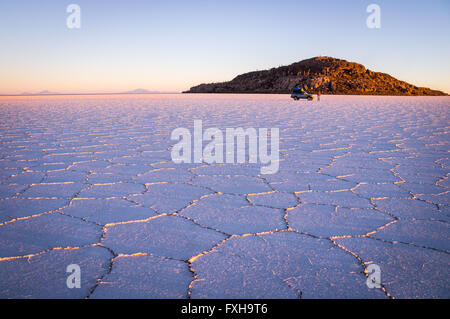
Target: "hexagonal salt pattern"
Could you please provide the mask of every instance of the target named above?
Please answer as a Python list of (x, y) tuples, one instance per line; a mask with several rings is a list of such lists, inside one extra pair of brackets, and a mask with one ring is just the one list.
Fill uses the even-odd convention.
[[(284, 95), (174, 95), (0, 98), (0, 298), (445, 298), (450, 298), (449, 277), (450, 167), (448, 129), (449, 97), (387, 97), (323, 96), (320, 102), (294, 102)], [(204, 128), (280, 128), (279, 170), (274, 174), (262, 176), (259, 163), (176, 163), (171, 162), (171, 130), (181, 127), (192, 129), (195, 119), (202, 119)], [(78, 264), (82, 272), (80, 289), (68, 289), (66, 266)], [(381, 271), (381, 289), (369, 289), (366, 284), (371, 264), (377, 264)]]

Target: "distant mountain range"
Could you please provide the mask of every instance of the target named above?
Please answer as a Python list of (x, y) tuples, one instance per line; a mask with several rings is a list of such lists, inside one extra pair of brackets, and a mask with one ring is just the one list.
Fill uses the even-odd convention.
[(61, 94), (57, 92), (53, 92), (46, 90), (42, 91), (36, 93), (24, 92), (18, 95), (25, 95), (23, 96), (30, 95), (56, 95)]
[(122, 94), (156, 94), (163, 93), (167, 93), (169, 92), (155, 91), (150, 91), (145, 89), (139, 88), (134, 90), (122, 92)]
[(300, 87), (311, 93), (354, 95), (420, 95), (439, 96), (448, 95), (443, 92), (413, 85), (396, 79), (388, 74), (371, 71), (360, 64), (330, 57), (315, 57), (285, 66), (278, 67), (268, 70), (251, 72), (239, 75), (232, 80), (227, 82), (204, 84), (199, 84), (182, 93), (290, 93), (294, 87)]
[[(122, 92), (113, 92), (91, 93), (65, 93), (53, 92), (46, 90), (34, 93), (28, 92), (24, 92), (20, 94), (14, 94), (12, 95), (25, 96), (31, 96), (52, 95), (94, 95), (115, 94), (154, 94), (175, 93), (179, 93), (174, 91), (173, 92), (169, 91), (152, 91), (140, 88), (134, 90)], [(10, 94), (0, 94), (0, 96), (7, 96)]]

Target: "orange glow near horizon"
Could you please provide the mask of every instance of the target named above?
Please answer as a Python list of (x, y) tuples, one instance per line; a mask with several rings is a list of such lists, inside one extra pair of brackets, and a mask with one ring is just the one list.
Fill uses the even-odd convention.
[(76, 29), (69, 28), (66, 23), (67, 15), (65, 2), (44, 0), (40, 1), (0, 1), (0, 44), (0, 94), (37, 93), (43, 91), (63, 93), (117, 93), (139, 89), (152, 91), (179, 92), (199, 84), (228, 81), (243, 73), (286, 65), (317, 56), (329, 56), (359, 63), (373, 71), (387, 73), (398, 79), (417, 86), (450, 92), (450, 69), (448, 31), (450, 27), (450, 7), (447, 1), (386, 1), (381, 4), (382, 14), (381, 29), (369, 29), (366, 24), (366, 4), (352, 4), (333, 1), (305, 2), (301, 4), (301, 11), (314, 13), (299, 17), (298, 10), (286, 9), (299, 7), (298, 1), (289, 0), (271, 1), (262, 0), (256, 5), (250, 1), (207, 2), (203, 1), (153, 1), (113, 2), (78, 0), (81, 11), (81, 27)]

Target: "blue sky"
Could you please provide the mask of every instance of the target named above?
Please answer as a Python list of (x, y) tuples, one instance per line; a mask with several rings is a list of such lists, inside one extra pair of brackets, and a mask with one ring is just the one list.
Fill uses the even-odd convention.
[[(412, 0), (368, 1), (347, 0), (337, 1), (257, 1), (233, 0), (221, 1), (207, 0), (176, 1), (52, 0), (0, 0), (0, 93), (16, 93), (46, 90), (68, 93), (125, 91), (140, 88), (155, 90), (181, 91), (199, 83), (229, 80), (241, 73), (284, 65), (319, 55), (331, 56), (361, 63), (372, 70), (386, 72), (402, 80), (421, 86), (426, 86), (450, 92), (450, 0), (416, 1)], [(81, 29), (68, 29), (66, 25), (66, 8), (71, 2), (81, 6)], [(381, 6), (381, 29), (366, 28), (366, 8), (371, 2)]]

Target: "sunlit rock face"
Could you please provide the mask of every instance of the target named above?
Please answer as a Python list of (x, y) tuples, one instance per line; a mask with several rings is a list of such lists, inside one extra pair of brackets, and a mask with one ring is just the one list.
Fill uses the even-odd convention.
[(190, 88), (186, 93), (291, 93), (294, 87), (302, 88), (311, 93), (319, 92), (329, 94), (360, 95), (418, 95), (439, 96), (447, 94), (440, 91), (417, 86), (397, 79), (385, 73), (377, 72), (367, 69), (360, 64), (330, 57), (316, 57), (297, 62), (290, 65), (273, 68), (269, 70), (255, 71), (242, 74), (227, 82), (202, 84)]

